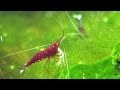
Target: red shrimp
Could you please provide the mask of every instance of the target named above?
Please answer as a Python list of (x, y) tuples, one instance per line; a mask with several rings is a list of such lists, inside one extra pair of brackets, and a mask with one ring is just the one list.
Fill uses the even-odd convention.
[(61, 39), (58, 40), (51, 45), (47, 48), (46, 49), (35, 54), (32, 58), (32, 59), (27, 62), (24, 66), (27, 67), (33, 64), (34, 63), (44, 60), (45, 58), (49, 58), (48, 59), (55, 56), (58, 52), (58, 48), (61, 42), (64, 38), (64, 32), (63, 30), (63, 35)]

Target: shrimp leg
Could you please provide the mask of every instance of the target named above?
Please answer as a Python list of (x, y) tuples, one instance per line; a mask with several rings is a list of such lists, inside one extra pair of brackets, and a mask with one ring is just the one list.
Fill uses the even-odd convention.
[(55, 65), (60, 65), (63, 61), (64, 63), (64, 55), (63, 51), (59, 48), (58, 49), (58, 55), (60, 55), (60, 59), (58, 63)]
[(46, 62), (47, 67), (46, 65), (46, 70), (49, 74), (49, 69), (50, 59), (49, 57), (47, 61)]

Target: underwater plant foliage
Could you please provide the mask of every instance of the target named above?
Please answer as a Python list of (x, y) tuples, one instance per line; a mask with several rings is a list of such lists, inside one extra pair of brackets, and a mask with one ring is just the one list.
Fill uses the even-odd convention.
[[(119, 79), (120, 77), (120, 22), (120, 12), (118, 11), (66, 11), (68, 12), (62, 11), (33, 11), (35, 12), (29, 11), (1, 11), (0, 14), (0, 79), (37, 79), (94, 79)], [(23, 67), (27, 61), (31, 60), (35, 53), (39, 52), (47, 48), (56, 41), (62, 37), (62, 31), (64, 31), (65, 38), (61, 43), (59, 47), (64, 54), (64, 58), (63, 62), (59, 65), (57, 65), (60, 59), (57, 55), (49, 59), (50, 61), (49, 66), (47, 63), (48, 57), (39, 62), (33, 64), (25, 69), (21, 75), (20, 71)]]

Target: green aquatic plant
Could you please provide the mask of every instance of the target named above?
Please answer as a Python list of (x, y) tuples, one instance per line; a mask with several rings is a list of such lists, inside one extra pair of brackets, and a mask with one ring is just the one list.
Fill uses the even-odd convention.
[[(74, 66), (69, 68), (69, 74), (70, 72), (69, 77), (69, 78), (74, 79), (78, 79), (76, 78), (83, 79), (109, 79), (107, 78), (115, 79), (120, 78), (120, 43), (117, 43), (114, 48), (112, 53), (111, 56), (110, 56), (107, 58), (103, 60), (99, 60), (98, 62), (91, 64), (80, 64), (74, 65)], [(63, 70), (60, 75), (59, 78), (66, 78), (67, 72), (66, 70)]]
[[(89, 65), (85, 64), (78, 64), (70, 68), (69, 69), (69, 78), (72, 79), (107, 79), (112, 78), (110, 79), (120, 78), (120, 70), (117, 70), (114, 65), (113, 65), (111, 60), (113, 59), (111, 58), (109, 58), (103, 61), (99, 62), (98, 62), (94, 64), (87, 64)], [(67, 70), (63, 70), (60, 75), (59, 78), (67, 78)]]
[(112, 57), (112, 63), (117, 67), (115, 68), (120, 69), (120, 43), (117, 43), (115, 46), (114, 50), (113, 48)]
[[(65, 11), (59, 12), (52, 12), (46, 11), (40, 12), (42, 11), (34, 12), (26, 12), (20, 11), (22, 12), (0, 12), (0, 68), (0, 78), (64, 78), (79, 78), (83, 79), (88, 78), (120, 78), (119, 73), (119, 56), (120, 46), (118, 42), (120, 42), (120, 35), (119, 31), (120, 25), (119, 20), (120, 22), (120, 12), (114, 12), (112, 11), (108, 12), (104, 11), (100, 12), (100, 11), (95, 12), (89, 11), (91, 12), (85, 11), (75, 11), (63, 12)], [(65, 35), (66, 37), (63, 42), (60, 46), (61, 49), (64, 50), (65, 59), (63, 64), (59, 65), (59, 66), (54, 63), (54, 59), (51, 59), (50, 66), (50, 73), (48, 74), (44, 68), (46, 68), (47, 67), (43, 64), (47, 61), (45, 60), (34, 64), (30, 67), (22, 74), (19, 73), (24, 63), (25, 63), (37, 52), (48, 47), (54, 40), (58, 39), (61, 32), (61, 29), (64, 29)], [(87, 37), (83, 37), (82, 33), (80, 32), (82, 29), (79, 30), (79, 26), (82, 26), (84, 29)], [(114, 47), (115, 44), (115, 49)]]

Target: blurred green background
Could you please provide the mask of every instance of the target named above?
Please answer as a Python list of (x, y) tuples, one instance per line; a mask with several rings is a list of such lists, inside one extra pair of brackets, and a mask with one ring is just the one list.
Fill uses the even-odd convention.
[[(110, 78), (120, 78), (119, 73), (120, 75), (120, 71), (114, 67), (115, 65), (111, 63), (113, 59), (115, 60), (116, 58), (112, 58), (115, 55), (111, 54), (114, 53), (114, 48), (116, 44), (120, 42), (120, 12), (118, 11), (66, 11), (68, 12), (62, 11), (0, 11), (0, 78), (3, 79), (7, 79), (5, 78), (12, 79), (31, 79), (29, 78), (38, 79), (44, 79), (49, 78), (54, 79), (77, 78), (83, 79), (88, 78), (94, 78), (92, 79), (101, 78), (105, 79)], [(49, 70), (49, 74), (46, 70), (47, 65), (45, 64), (47, 59), (32, 65), (25, 70), (23, 74), (19, 73), (25, 63), (32, 58), (33, 55), (37, 52), (48, 47), (47, 44), (51, 44), (60, 38), (61, 38), (62, 34), (62, 26), (58, 23), (62, 22), (64, 31), (66, 37), (61, 44), (60, 47), (64, 52), (65, 56), (66, 56), (65, 61), (67, 61), (58, 66), (55, 64), (59, 61), (59, 57), (56, 62), (54, 62), (54, 58), (51, 58), (50, 61)], [(78, 14), (82, 15), (83, 27), (85, 31), (87, 36), (81, 38), (81, 37), (74, 27), (74, 24), (78, 29), (78, 24), (77, 20), (72, 16), (76, 15), (80, 15)], [(13, 54), (17, 52), (21, 52), (17, 54)], [(40, 46), (42, 47), (40, 47), (36, 48), (34, 47)], [(31, 48), (35, 49), (29, 50)], [(24, 51), (24, 50), (28, 50), (29, 51)], [(116, 52), (119, 53), (119, 50)], [(47, 45), (45, 46), (41, 46), (43, 45)], [(70, 20), (71, 18), (72, 22)], [(75, 34), (72, 33), (77, 33)]]

